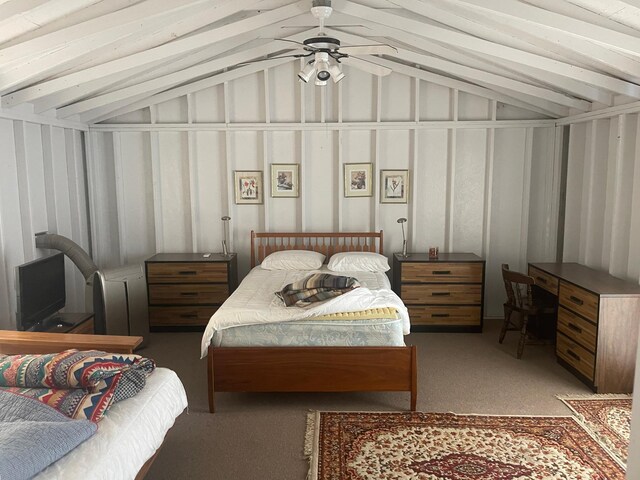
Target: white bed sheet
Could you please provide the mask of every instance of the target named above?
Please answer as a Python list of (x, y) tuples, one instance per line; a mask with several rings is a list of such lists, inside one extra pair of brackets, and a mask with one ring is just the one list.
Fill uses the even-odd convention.
[(68, 454), (35, 476), (34, 480), (133, 480), (147, 460), (152, 457), (161, 445), (168, 430), (187, 406), (187, 398), (183, 385), (174, 371), (164, 368), (158, 368), (148, 377), (146, 387), (135, 396), (114, 405), (99, 423), (97, 433)]
[(236, 290), (214, 314), (207, 325), (202, 340), (201, 357), (207, 356), (207, 350), (215, 332), (238, 326), (257, 325), (306, 319), (317, 316), (339, 312), (358, 311), (372, 308), (391, 307), (397, 310), (402, 320), (403, 334), (408, 334), (410, 330), (410, 323), (407, 309), (398, 296), (391, 290), (389, 279), (385, 273), (365, 272), (340, 272), (339, 275), (352, 276), (358, 279), (362, 286), (345, 294), (310, 308), (285, 307), (282, 301), (276, 297), (275, 292), (280, 290), (286, 285), (305, 278), (313, 273), (334, 273), (324, 267), (319, 270), (309, 271), (287, 270), (265, 270), (258, 266), (251, 270)]

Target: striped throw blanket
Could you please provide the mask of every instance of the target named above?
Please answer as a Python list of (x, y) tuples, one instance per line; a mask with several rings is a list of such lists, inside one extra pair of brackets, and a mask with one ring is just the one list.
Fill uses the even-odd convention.
[(351, 277), (331, 275), (331, 274), (318, 273), (310, 276), (302, 280), (286, 285), (282, 290), (275, 294), (284, 302), (286, 307), (294, 306), (301, 307), (306, 307), (341, 295), (361, 286), (356, 279)]

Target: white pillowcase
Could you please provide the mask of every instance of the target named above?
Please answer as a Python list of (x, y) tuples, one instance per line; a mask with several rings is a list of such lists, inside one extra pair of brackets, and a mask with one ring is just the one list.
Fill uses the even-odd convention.
[(260, 265), (263, 269), (270, 270), (316, 270), (322, 267), (325, 257), (322, 253), (305, 250), (283, 250), (272, 253), (265, 258)]
[(328, 264), (328, 269), (332, 271), (339, 272), (367, 271), (372, 272), (387, 272), (390, 268), (387, 257), (373, 252), (341, 252), (333, 255)]

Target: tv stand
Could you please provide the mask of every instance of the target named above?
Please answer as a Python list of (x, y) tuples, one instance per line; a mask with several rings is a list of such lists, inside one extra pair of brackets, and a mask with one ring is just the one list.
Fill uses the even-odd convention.
[(94, 334), (94, 313), (84, 313), (57, 313), (48, 318), (40, 324), (30, 331), (56, 333)]

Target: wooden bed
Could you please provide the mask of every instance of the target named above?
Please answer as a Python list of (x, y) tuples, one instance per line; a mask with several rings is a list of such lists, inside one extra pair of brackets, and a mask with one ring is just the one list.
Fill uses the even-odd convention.
[[(132, 354), (137, 347), (141, 345), (143, 338), (138, 336), (123, 336), (53, 333), (13, 331), (0, 331), (0, 354), (14, 355), (19, 354), (37, 354), (61, 352), (68, 349), (89, 350), (99, 350), (113, 353)], [(145, 476), (159, 453), (161, 446), (156, 452), (142, 467), (134, 480), (142, 480)]]
[[(370, 391), (410, 391), (410, 407), (413, 412), (416, 408), (417, 392), (416, 346), (390, 347), (215, 347), (208, 345), (208, 370), (209, 410), (215, 412), (214, 392), (347, 392)], [(337, 252), (364, 251), (383, 253), (383, 232), (347, 233), (258, 233), (251, 231), (251, 269), (260, 263), (267, 255), (279, 250), (309, 250), (321, 252), (328, 258)]]

